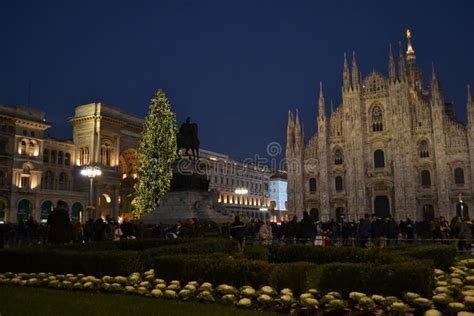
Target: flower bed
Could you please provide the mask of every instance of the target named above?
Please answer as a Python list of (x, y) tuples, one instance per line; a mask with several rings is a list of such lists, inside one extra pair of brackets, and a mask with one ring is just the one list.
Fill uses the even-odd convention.
[(254, 287), (247, 285), (236, 287), (226, 284), (214, 285), (208, 282), (192, 281), (185, 283), (178, 280), (166, 281), (158, 277), (153, 269), (142, 273), (135, 272), (127, 276), (105, 276), (101, 278), (79, 274), (27, 273), (18, 273), (8, 272), (0, 274), (0, 285), (8, 285), (45, 287), (75, 291), (100, 291), (144, 296), (152, 298), (185, 301), (194, 301), (213, 304), (217, 303), (237, 306), (242, 308), (275, 311), (287, 313), (292, 312), (303, 313), (307, 312), (318, 311), (323, 314), (330, 313), (337, 315), (352, 314), (356, 312), (373, 313), (388, 315), (405, 315), (409, 313), (423, 314), (428, 316), (443, 315), (462, 315), (462, 312), (474, 312), (474, 259), (466, 259), (458, 262), (447, 271), (434, 269), (434, 280), (436, 287), (432, 295), (427, 295), (423, 297), (418, 293), (409, 292), (401, 293), (399, 297), (392, 296), (370, 295), (360, 292), (353, 291), (345, 295), (335, 291), (325, 292), (314, 288), (310, 288), (300, 295), (296, 295), (292, 288), (277, 289), (269, 286)]

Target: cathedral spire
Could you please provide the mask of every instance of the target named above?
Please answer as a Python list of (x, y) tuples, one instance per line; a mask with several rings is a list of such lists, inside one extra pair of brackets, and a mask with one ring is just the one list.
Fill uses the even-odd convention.
[(415, 59), (415, 54), (414, 50), (412, 46), (411, 39), (412, 35), (410, 30), (408, 29), (406, 30), (407, 44), (407, 50), (406, 55), (407, 53), (407, 58), (408, 60), (413, 59)]
[(394, 58), (392, 49), (392, 45), (390, 43), (389, 50), (389, 79), (391, 83), (395, 82), (396, 80), (396, 70)]
[(432, 81), (436, 81), (437, 80), (436, 75), (435, 69), (434, 62), (432, 62), (432, 74), (431, 79)]
[(321, 81), (320, 83), (319, 101), (319, 115), (317, 115), (321, 118), (325, 118), (325, 102), (323, 92), (323, 86)]
[(402, 82), (406, 80), (406, 68), (405, 59), (401, 46), (401, 42), (399, 42), (399, 80)]
[(344, 53), (344, 60), (343, 79), (343, 89), (344, 91), (348, 91), (350, 88), (350, 71), (348, 66), (346, 53)]
[(299, 113), (298, 109), (296, 109), (296, 113), (295, 124), (295, 138), (298, 139), (301, 135), (301, 127), (299, 117)]
[(467, 84), (467, 104), (471, 106), (474, 106), (472, 97), (471, 93), (470, 84)]
[(359, 72), (357, 64), (356, 59), (355, 51), (353, 51), (352, 68), (352, 85), (354, 90), (358, 89), (359, 85)]
[(331, 115), (334, 111), (334, 108), (333, 101), (331, 98), (330, 104), (331, 110)]
[(291, 110), (289, 110), (288, 112), (288, 116), (287, 135), (287, 150), (292, 150), (294, 143), (294, 125), (293, 116)]
[(434, 63), (432, 63), (432, 71), (430, 89), (431, 87), (431, 92), (432, 102), (436, 104), (442, 104), (442, 100), (439, 83), (436, 77), (435, 66), (434, 68)]

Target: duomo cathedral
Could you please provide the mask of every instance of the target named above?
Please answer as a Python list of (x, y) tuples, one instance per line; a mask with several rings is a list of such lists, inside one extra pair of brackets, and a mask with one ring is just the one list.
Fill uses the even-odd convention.
[(344, 55), (342, 95), (342, 104), (328, 116), (326, 112), (322, 84), (320, 88), (317, 132), (306, 141), (298, 113), (289, 112), (286, 154), (288, 166), (288, 212), (301, 218), (303, 211), (308, 211), (313, 218), (323, 220), (338, 219), (355, 220), (367, 213), (374, 213), (384, 217), (390, 215), (399, 220), (409, 217), (414, 220), (430, 220), (440, 215), (450, 219), (456, 215), (467, 217), (473, 210), (474, 158), (474, 105), (468, 85), (467, 102), (467, 125), (460, 122), (454, 114), (453, 104), (445, 102), (442, 87), (433, 68), (428, 90), (424, 88), (420, 70), (417, 66), (415, 53), (411, 41), (411, 34), (407, 30), (407, 49), (405, 54), (400, 47), (397, 62), (390, 47), (387, 76), (374, 70), (362, 79), (354, 54), (351, 69)]

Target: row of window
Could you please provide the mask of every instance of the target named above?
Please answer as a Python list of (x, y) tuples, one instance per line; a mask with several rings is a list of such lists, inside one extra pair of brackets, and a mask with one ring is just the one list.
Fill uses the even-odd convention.
[[(247, 188), (250, 190), (257, 190), (257, 191), (261, 190), (262, 186), (262, 184), (260, 183), (256, 183), (248, 181), (231, 179), (227, 177), (223, 177), (215, 176), (213, 178), (215, 184), (229, 185), (234, 186), (234, 185), (238, 186), (242, 186)], [(264, 182), (264, 186), (265, 190), (268, 190), (268, 184)]]
[(65, 153), (62, 151), (58, 151), (54, 150), (44, 149), (43, 154), (43, 162), (45, 163), (49, 163), (61, 165), (70, 166), (71, 164), (71, 154), (69, 153)]
[(69, 188), (68, 176), (66, 173), (62, 172), (60, 173), (58, 178), (57, 179), (57, 184), (56, 186), (56, 181), (55, 176), (53, 172), (48, 170), (49, 171), (44, 172), (42, 177), (41, 188), (51, 190), (55, 189), (62, 190), (68, 190)]
[[(374, 152), (374, 167), (377, 168), (383, 167), (385, 166), (384, 159), (384, 151), (379, 149)], [(426, 158), (430, 157), (428, 143), (424, 140), (420, 142), (419, 149), (419, 157), (422, 158)], [(343, 164), (343, 154), (341, 149), (337, 148), (334, 153), (334, 163), (335, 165), (339, 165)]]
[[(100, 157), (100, 161), (102, 165), (107, 166), (111, 166), (112, 154), (112, 147), (111, 143), (105, 143), (101, 145)], [(90, 162), (90, 151), (88, 146), (85, 146), (80, 148), (80, 153), (79, 157), (80, 165), (88, 165)]]
[[(431, 187), (431, 174), (429, 170), (422, 170), (420, 174), (420, 178), (421, 186), (426, 187)], [(458, 168), (454, 169), (454, 183), (457, 185), (464, 185), (465, 183), (464, 172), (463, 168)], [(334, 178), (334, 183), (336, 192), (343, 191), (344, 187), (343, 184), (343, 180), (342, 176), (338, 176)], [(317, 182), (315, 178), (309, 178), (309, 190), (310, 194), (315, 194), (317, 190)]]

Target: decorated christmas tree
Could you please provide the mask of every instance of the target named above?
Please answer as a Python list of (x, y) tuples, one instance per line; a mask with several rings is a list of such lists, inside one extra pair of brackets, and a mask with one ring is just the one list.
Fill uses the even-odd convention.
[(159, 89), (151, 100), (149, 111), (144, 123), (141, 142), (138, 151), (139, 168), (138, 175), (138, 180), (135, 187), (136, 191), (136, 199), (134, 205), (133, 213), (136, 218), (146, 213), (152, 212), (159, 204), (161, 197), (169, 191), (172, 177), (172, 168), (171, 164), (177, 157), (176, 133), (177, 133), (175, 113), (171, 111), (171, 105), (163, 90)]

